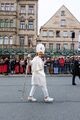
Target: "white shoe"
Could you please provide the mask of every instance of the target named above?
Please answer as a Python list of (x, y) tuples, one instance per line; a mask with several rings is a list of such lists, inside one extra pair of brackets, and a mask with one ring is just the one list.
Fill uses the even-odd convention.
[(35, 102), (38, 100), (33, 97), (30, 97), (29, 95), (28, 100), (28, 101)]
[(47, 97), (43, 99), (45, 100), (43, 101), (48, 102), (53, 102), (54, 100), (54, 98)]

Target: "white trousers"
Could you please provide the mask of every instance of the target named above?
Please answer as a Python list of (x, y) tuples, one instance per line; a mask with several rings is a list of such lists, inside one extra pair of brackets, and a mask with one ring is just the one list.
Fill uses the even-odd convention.
[[(49, 95), (48, 91), (47, 86), (40, 86), (44, 94), (44, 97), (48, 97)], [(37, 87), (37, 85), (33, 85), (31, 88), (31, 90), (29, 96), (33, 96)]]

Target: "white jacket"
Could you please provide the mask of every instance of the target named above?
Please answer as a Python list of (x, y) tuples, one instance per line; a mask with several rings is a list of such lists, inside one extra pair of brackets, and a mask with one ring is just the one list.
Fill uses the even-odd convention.
[(46, 84), (46, 79), (44, 71), (44, 63), (40, 57), (38, 56), (36, 56), (36, 58), (35, 56), (31, 62), (32, 67), (31, 65), (32, 71), (32, 85), (34, 85), (45, 86)]

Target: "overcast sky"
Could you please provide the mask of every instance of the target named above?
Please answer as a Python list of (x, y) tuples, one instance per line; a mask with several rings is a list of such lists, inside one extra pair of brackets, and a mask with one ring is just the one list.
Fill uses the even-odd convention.
[(72, 14), (76, 17), (79, 22), (80, 20), (80, 0), (39, 0), (38, 3), (38, 29), (40, 29), (40, 27), (46, 23), (57, 11), (62, 5), (65, 5)]

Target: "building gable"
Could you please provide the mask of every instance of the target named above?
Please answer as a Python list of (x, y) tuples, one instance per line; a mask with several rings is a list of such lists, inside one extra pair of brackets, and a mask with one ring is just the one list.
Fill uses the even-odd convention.
[(77, 28), (78, 27), (79, 29), (80, 23), (72, 14), (64, 5), (50, 18), (42, 27), (43, 28), (52, 28), (52, 29), (56, 28), (60, 28), (65, 27), (66, 28), (68, 27), (75, 28), (73, 27)]

